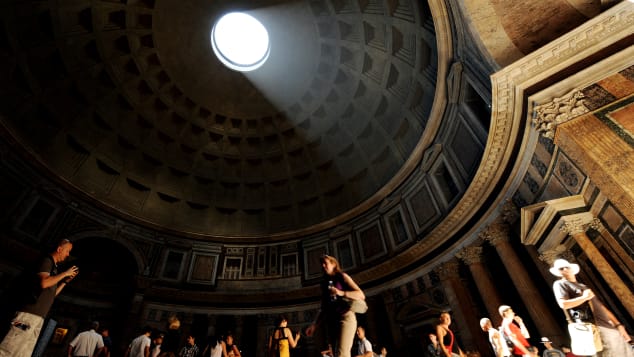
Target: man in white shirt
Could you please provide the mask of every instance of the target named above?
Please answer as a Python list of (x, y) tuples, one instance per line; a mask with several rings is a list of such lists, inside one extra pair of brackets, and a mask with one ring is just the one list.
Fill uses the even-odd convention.
[(143, 334), (134, 339), (130, 344), (125, 354), (125, 357), (149, 357), (150, 351), (150, 347), (151, 343), (150, 336), (152, 331), (152, 327), (146, 326), (143, 330)]
[(365, 338), (365, 330), (363, 327), (359, 326), (357, 329), (358, 345), (358, 355), (355, 357), (373, 357), (373, 351), (371, 342)]
[(480, 325), (483, 331), (488, 332), (489, 341), (495, 353), (495, 357), (510, 357), (511, 353), (508, 344), (497, 329), (493, 328), (492, 323), (489, 318), (482, 318), (480, 321)]
[(81, 357), (91, 357), (98, 354), (104, 347), (102, 336), (96, 332), (99, 326), (99, 322), (95, 321), (91, 323), (91, 329), (80, 333), (69, 343), (68, 356)]

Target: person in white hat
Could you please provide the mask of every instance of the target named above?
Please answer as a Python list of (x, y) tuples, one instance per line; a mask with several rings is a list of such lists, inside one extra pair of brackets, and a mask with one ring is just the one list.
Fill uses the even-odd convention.
[(603, 345), (602, 357), (634, 357), (634, 352), (629, 344), (631, 338), (620, 321), (616, 317), (595, 295), (587, 286), (577, 281), (576, 275), (581, 270), (578, 264), (571, 263), (564, 259), (556, 259), (550, 269), (551, 274), (561, 278), (553, 283), (554, 294), (560, 307), (566, 310), (573, 320), (595, 323), (599, 331)]
[(544, 345), (546, 349), (543, 352), (542, 357), (565, 357), (565, 354), (561, 351), (560, 350), (553, 347), (551, 342), (548, 337), (541, 337), (541, 341), (540, 342)]

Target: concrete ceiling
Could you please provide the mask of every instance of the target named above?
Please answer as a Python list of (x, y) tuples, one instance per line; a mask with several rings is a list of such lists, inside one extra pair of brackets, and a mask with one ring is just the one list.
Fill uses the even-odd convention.
[[(356, 214), (379, 200), (406, 177), (410, 159), (425, 136), (436, 134), (426, 131), (435, 95), (438, 62), (452, 60), (437, 52), (436, 31), (428, 3), (421, 1), (348, 1), (344, 0), (266, 1), (153, 1), (75, 1), (17, 1), (2, 5), (0, 112), (2, 124), (25, 152), (62, 181), (120, 215), (166, 229), (212, 237), (266, 237), (334, 226), (340, 217)], [(461, 13), (468, 30), (494, 67), (504, 65), (544, 44), (599, 12), (601, 1), (539, 1), (530, 6), (516, 1), (472, 1), (454, 3), (454, 11)], [(208, 35), (214, 22), (222, 13), (243, 9), (262, 21), (269, 30), (273, 52), (263, 68), (244, 74), (226, 69), (213, 55)], [(551, 11), (558, 21), (544, 21), (542, 16), (525, 16), (526, 12), (543, 14)]]

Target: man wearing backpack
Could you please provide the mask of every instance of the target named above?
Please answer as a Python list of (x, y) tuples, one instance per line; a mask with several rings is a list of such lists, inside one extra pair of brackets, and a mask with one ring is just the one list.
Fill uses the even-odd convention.
[(507, 343), (500, 333), (497, 329), (493, 328), (491, 321), (487, 318), (482, 318), (480, 321), (480, 325), (483, 331), (488, 333), (489, 341), (492, 347), (496, 357), (511, 357), (511, 351)]

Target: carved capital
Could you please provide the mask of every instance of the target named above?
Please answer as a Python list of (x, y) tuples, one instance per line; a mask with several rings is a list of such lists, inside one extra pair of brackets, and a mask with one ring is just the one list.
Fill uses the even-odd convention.
[(561, 97), (555, 98), (551, 102), (535, 106), (534, 111), (535, 115), (532, 121), (537, 131), (541, 133), (545, 137), (552, 139), (554, 135), (557, 126), (579, 116), (589, 112), (588, 108), (584, 104), (584, 94), (578, 90), (574, 90)]
[(439, 275), (441, 280), (450, 279), (455, 279), (459, 278), (459, 262), (455, 260), (450, 260), (440, 265), (434, 269)]
[(468, 265), (482, 262), (482, 254), (483, 248), (479, 246), (472, 246), (465, 248), (461, 251), (456, 254), (456, 256)]
[(494, 223), (490, 225), (482, 231), (479, 235), (480, 238), (487, 241), (494, 246), (496, 246), (501, 243), (509, 241), (509, 228), (507, 223)]
[(571, 219), (565, 219), (562, 226), (561, 225), (561, 230), (569, 234), (569, 235), (573, 235), (585, 232), (588, 228), (596, 229), (594, 230), (599, 230), (602, 226), (600, 222), (597, 218), (593, 218), (593, 219), (589, 221), (579, 218), (573, 218)]
[(503, 205), (502, 207), (501, 214), (503, 220), (508, 223), (512, 223), (516, 221), (520, 216), (520, 212), (517, 206), (509, 199), (507, 199)]
[(565, 259), (569, 261), (574, 261), (574, 255), (565, 246), (561, 244), (551, 249), (543, 252), (539, 257), (540, 260), (551, 266), (555, 260), (561, 258)]

